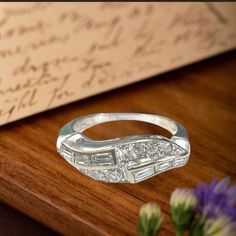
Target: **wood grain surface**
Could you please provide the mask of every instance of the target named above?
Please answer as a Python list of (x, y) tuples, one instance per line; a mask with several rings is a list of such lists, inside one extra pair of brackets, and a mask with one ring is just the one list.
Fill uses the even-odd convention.
[(1, 202), (0, 203), (0, 235), (3, 236), (34, 236), (58, 236), (59, 234), (51, 229), (31, 218), (11, 207)]
[[(235, 110), (236, 92), (236, 50), (217, 57), (122, 88), (89, 98), (52, 110), (0, 127), (0, 200), (6, 203), (59, 232), (68, 235), (137, 235), (136, 226), (137, 215), (140, 207), (145, 202), (154, 201), (159, 203), (165, 215), (164, 225), (160, 235), (173, 235), (174, 231), (169, 221), (169, 198), (172, 191), (177, 187), (194, 187), (200, 181), (210, 181), (212, 177), (221, 178), (228, 174), (234, 183), (236, 179), (236, 150), (235, 146), (236, 124)], [(155, 113), (171, 117), (184, 125), (189, 132), (192, 149), (189, 163), (185, 167), (168, 171), (138, 184), (107, 184), (95, 181), (81, 174), (60, 157), (55, 148), (55, 143), (58, 131), (66, 122), (79, 116), (98, 112), (134, 112)], [(99, 139), (136, 134), (156, 133), (167, 134), (163, 130), (144, 123), (129, 121), (109, 123), (92, 128), (86, 133), (92, 137)]]

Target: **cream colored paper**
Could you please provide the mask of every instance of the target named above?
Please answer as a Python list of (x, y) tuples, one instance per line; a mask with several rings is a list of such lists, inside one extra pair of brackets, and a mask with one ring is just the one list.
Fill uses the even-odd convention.
[(236, 47), (236, 3), (230, 3), (0, 3), (0, 124), (6, 123), (86, 97), (114, 88), (118, 87), (194, 62)]

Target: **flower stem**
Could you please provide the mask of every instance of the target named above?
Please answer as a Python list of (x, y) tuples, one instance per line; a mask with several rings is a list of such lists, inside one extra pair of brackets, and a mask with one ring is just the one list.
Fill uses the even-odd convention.
[(184, 234), (184, 230), (180, 228), (179, 228), (177, 229), (176, 230), (176, 236), (183, 236)]

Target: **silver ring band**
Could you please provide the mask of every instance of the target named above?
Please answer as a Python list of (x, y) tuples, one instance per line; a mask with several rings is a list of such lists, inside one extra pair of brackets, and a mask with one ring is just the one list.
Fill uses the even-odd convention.
[[(80, 117), (68, 123), (60, 130), (57, 142), (57, 150), (69, 163), (80, 171), (96, 180), (113, 183), (122, 183), (127, 182), (132, 183), (136, 183), (144, 180), (170, 169), (183, 166), (187, 163), (190, 153), (190, 145), (187, 133), (183, 126), (171, 119), (163, 116), (149, 114), (135, 113), (99, 113)], [(172, 135), (171, 139), (158, 135), (140, 135), (130, 136), (100, 141), (96, 141), (89, 138), (82, 134), (83, 131), (98, 124), (119, 120), (132, 120), (141, 121), (157, 125), (169, 131)]]

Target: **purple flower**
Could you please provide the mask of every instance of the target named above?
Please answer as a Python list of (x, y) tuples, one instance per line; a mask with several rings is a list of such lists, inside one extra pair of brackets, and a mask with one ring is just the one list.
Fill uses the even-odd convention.
[(198, 200), (197, 209), (200, 213), (207, 217), (212, 218), (213, 218), (220, 215), (220, 214), (224, 214), (226, 215), (233, 220), (236, 220), (236, 209), (234, 205), (235, 205), (236, 201), (236, 185), (234, 185), (229, 188), (229, 178), (227, 177), (219, 181), (213, 179), (209, 185), (205, 183), (200, 183), (194, 191), (194, 193)]

